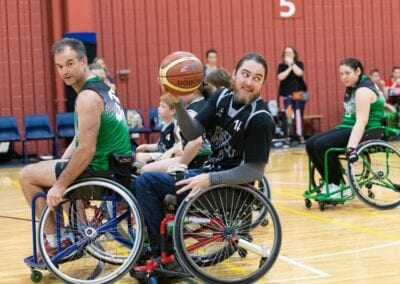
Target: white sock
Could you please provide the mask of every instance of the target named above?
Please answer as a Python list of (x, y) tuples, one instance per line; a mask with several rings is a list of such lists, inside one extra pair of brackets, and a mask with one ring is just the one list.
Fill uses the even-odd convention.
[[(49, 246), (54, 248), (57, 247), (57, 234), (47, 234), (46, 237), (47, 241), (49, 244)], [(68, 238), (72, 241), (73, 239), (73, 234), (72, 237), (67, 234), (66, 229), (62, 228), (64, 229), (60, 229), (61, 237), (61, 241), (62, 241)]]
[(57, 247), (57, 238), (56, 234), (47, 234), (46, 237), (46, 239), (50, 247), (54, 248)]

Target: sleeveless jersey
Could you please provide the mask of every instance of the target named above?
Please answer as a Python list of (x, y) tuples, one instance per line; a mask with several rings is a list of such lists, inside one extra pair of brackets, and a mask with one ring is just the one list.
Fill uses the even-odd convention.
[[(109, 87), (99, 78), (95, 77), (86, 81), (80, 90), (91, 90), (97, 93), (103, 99), (105, 106), (100, 118), (100, 126), (96, 143), (96, 150), (90, 165), (93, 170), (100, 171), (104, 171), (109, 170), (109, 161), (111, 153), (126, 154), (131, 153), (131, 148), (129, 136), (129, 132), (125, 116), (119, 100), (116, 96), (114, 91)], [(76, 113), (75, 122), (76, 133), (78, 133), (78, 116)], [(77, 146), (79, 143), (79, 137), (77, 137)]]
[(229, 169), (237, 166), (243, 162), (245, 158), (244, 148), (246, 141), (246, 129), (252, 118), (257, 115), (261, 115), (270, 116), (270, 114), (265, 110), (262, 99), (258, 98), (250, 104), (246, 105), (242, 105), (238, 110), (233, 107), (233, 91), (226, 88), (219, 96), (216, 103), (216, 120), (213, 128), (209, 131), (207, 131), (207, 137), (211, 144), (212, 149), (212, 153), (209, 159), (204, 164), (204, 168), (211, 171), (216, 171)]
[(172, 147), (175, 143), (175, 133), (176, 123), (174, 119), (172, 122), (162, 128), (160, 132), (160, 138), (157, 144), (158, 150), (158, 151), (163, 153), (165, 152)]
[[(201, 109), (205, 106), (207, 102), (204, 97), (199, 97), (191, 102), (186, 108), (188, 111), (192, 111), (196, 112), (196, 114), (200, 112)], [(203, 140), (201, 147), (198, 153), (197, 152), (197, 156), (207, 156), (212, 153), (211, 152), (211, 146), (205, 135), (202, 136)], [(184, 137), (183, 133), (181, 131), (182, 145), (184, 149), (185, 147), (188, 142)]]
[(345, 94), (344, 104), (345, 112), (342, 118), (341, 123), (336, 127), (339, 129), (347, 128), (351, 128), (355, 125), (356, 121), (356, 113), (355, 96), (356, 90), (362, 87), (365, 87), (373, 91), (377, 96), (377, 100), (370, 105), (370, 110), (367, 124), (365, 129), (369, 130), (373, 128), (377, 128), (381, 126), (381, 122), (383, 118), (384, 113), (384, 109), (385, 99), (376, 87), (374, 83), (367, 77), (363, 76), (361, 80), (356, 87), (351, 90)]

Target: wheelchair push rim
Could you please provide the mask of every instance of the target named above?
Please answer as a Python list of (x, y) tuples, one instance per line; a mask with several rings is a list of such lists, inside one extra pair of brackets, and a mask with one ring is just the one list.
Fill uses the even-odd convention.
[(366, 143), (361, 143), (357, 149), (357, 154), (359, 158), (356, 162), (347, 164), (347, 174), (353, 191), (360, 200), (371, 207), (384, 210), (394, 208), (400, 205), (400, 152), (398, 148), (385, 141), (377, 140), (373, 140)]
[[(47, 254), (46, 245), (45, 229), (47, 221), (53, 216), (53, 212), (46, 207), (39, 222), (38, 237), (40, 252), (48, 270), (65, 283), (110, 283), (117, 280), (127, 273), (139, 256), (143, 243), (143, 219), (136, 200), (128, 190), (113, 181), (97, 178), (81, 180), (69, 187), (64, 193), (65, 201), (55, 211), (57, 227), (61, 224), (67, 228), (68, 236), (71, 244), (67, 247), (59, 246), (55, 256)], [(114, 202), (113, 214), (107, 213), (102, 206), (106, 202)], [(60, 230), (57, 231), (59, 241), (60, 243)]]
[[(262, 277), (273, 265), (278, 256), (281, 243), (281, 228), (278, 216), (270, 201), (259, 191), (247, 187), (219, 185), (205, 190), (188, 201), (183, 202), (179, 208), (175, 219), (174, 230), (174, 244), (177, 255), (188, 272), (207, 283), (251, 283)], [(269, 226), (265, 227), (261, 225), (261, 219), (258, 214), (269, 214)], [(260, 210), (254, 210), (254, 204), (264, 209)], [(260, 220), (256, 225), (253, 220)]]

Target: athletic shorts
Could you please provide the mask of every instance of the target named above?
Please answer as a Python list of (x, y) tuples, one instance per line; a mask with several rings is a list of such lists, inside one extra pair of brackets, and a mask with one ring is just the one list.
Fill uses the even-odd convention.
[[(96, 171), (92, 169), (89, 166), (84, 172), (79, 175), (76, 179), (77, 180), (85, 178), (95, 177), (112, 178), (112, 172), (110, 171)], [(58, 179), (62, 172), (67, 166), (69, 162), (68, 160), (64, 161), (61, 161), (56, 163), (55, 170), (56, 179)]]

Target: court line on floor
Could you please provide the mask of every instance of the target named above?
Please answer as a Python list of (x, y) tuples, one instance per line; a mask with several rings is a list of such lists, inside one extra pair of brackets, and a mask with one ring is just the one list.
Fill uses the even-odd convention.
[[(343, 210), (350, 211), (369, 216), (380, 217), (380, 218), (398, 221), (400, 220), (400, 216), (389, 216), (381, 213), (379, 213), (383, 211), (375, 211), (371, 212), (369, 207), (358, 208), (354, 208), (346, 207), (347, 208), (343, 208)], [(303, 196), (301, 195), (285, 192), (279, 192), (275, 194), (277, 195), (281, 195), (287, 197), (295, 198), (298, 203), (303, 202)], [(282, 200), (272, 199), (273, 202), (285, 202), (289, 203), (289, 202), (285, 200), (285, 201)], [(293, 200), (292, 201), (293, 203), (297, 203)]]
[(318, 255), (303, 257), (295, 259), (297, 260), (305, 260), (322, 258), (327, 257), (335, 256), (340, 255), (357, 253), (372, 250), (379, 249), (387, 247), (395, 246), (400, 244), (400, 241), (394, 241), (396, 242), (392, 242), (379, 245), (373, 246), (367, 248), (363, 248), (351, 250), (342, 251), (340, 252), (330, 253)]
[(332, 275), (324, 276), (314, 275), (316, 276), (308, 276), (292, 278), (289, 278), (277, 280), (269, 280), (268, 283), (280, 283), (289, 282), (298, 281), (309, 280), (322, 278), (329, 277)]
[(261, 278), (263, 280), (274, 283), (290, 282), (295, 281), (306, 280), (330, 277), (331, 275), (327, 273), (315, 268), (300, 262), (300, 261), (288, 258), (279, 254), (278, 259), (279, 259), (290, 264), (299, 268), (307, 271), (314, 274), (314, 276), (306, 276), (290, 278), (282, 279), (267, 279), (266, 275)]
[(21, 188), (19, 182), (16, 180), (9, 177), (4, 177), (5, 181), (6, 180), (17, 188), (19, 189)]
[(371, 229), (362, 226), (354, 225), (344, 222), (330, 218), (315, 214), (294, 209), (279, 204), (275, 204), (275, 206), (279, 209), (295, 214), (310, 218), (311, 219), (317, 220), (322, 222), (334, 224), (344, 228), (350, 229), (361, 232), (366, 233), (377, 236), (394, 241), (400, 241), (400, 237), (390, 234)]
[[(383, 212), (381, 211), (375, 211), (377, 210), (370, 212), (371, 208), (368, 207), (364, 208), (347, 208), (345, 209), (351, 211), (355, 212), (368, 216), (378, 217), (382, 218), (396, 221), (400, 221), (400, 216), (396, 216), (386, 215), (379, 212)], [(386, 211), (387, 214), (390, 211)]]
[(321, 277), (328, 277), (331, 275), (327, 273), (315, 268), (300, 262), (300, 261), (293, 259), (280, 255), (279, 258), (280, 259), (286, 262), (298, 267), (315, 274)]

